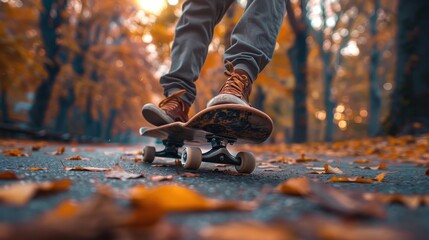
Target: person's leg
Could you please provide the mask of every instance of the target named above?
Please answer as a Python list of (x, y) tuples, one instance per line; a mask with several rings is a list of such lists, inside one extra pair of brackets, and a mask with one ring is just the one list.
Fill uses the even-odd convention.
[(175, 37), (173, 43), (171, 55), (171, 66), (169, 72), (160, 78), (160, 82), (164, 90), (165, 99), (157, 106), (151, 103), (145, 104), (142, 110), (143, 117), (149, 122), (157, 126), (167, 124), (176, 121), (186, 122), (188, 119), (189, 106), (194, 102), (196, 94), (196, 89), (194, 81), (198, 78), (201, 69), (206, 59), (208, 51), (208, 47), (212, 40), (215, 25), (220, 21), (227, 10), (234, 0), (188, 0), (184, 2), (182, 9), (183, 11), (176, 26)]
[(171, 64), (170, 71), (162, 77), (160, 81), (165, 91), (165, 96), (168, 96), (180, 89), (185, 89), (186, 93), (182, 97), (189, 106), (195, 101), (196, 89), (194, 81), (198, 78), (201, 69), (206, 59), (208, 51), (208, 47), (212, 40), (215, 25), (221, 20), (227, 10), (234, 0), (188, 0), (183, 5), (183, 12), (176, 26), (175, 37), (172, 48), (171, 57)]
[(271, 60), (275, 47), (278, 34), (284, 18), (286, 9), (284, 0), (248, 0), (244, 14), (234, 29), (231, 36), (231, 47), (227, 49), (224, 55), (226, 61), (232, 62), (235, 68), (243, 70), (248, 73), (251, 81), (253, 82), (257, 76)]
[(277, 37), (284, 18), (286, 9), (285, 4), (285, 0), (248, 0), (245, 11), (243, 15), (233, 30), (231, 37), (231, 45), (225, 52), (224, 56), (226, 64), (228, 76), (229, 77), (217, 96), (210, 100), (207, 106), (229, 103), (248, 104), (248, 100), (251, 90), (251, 85), (258, 75), (271, 60), (275, 47)]

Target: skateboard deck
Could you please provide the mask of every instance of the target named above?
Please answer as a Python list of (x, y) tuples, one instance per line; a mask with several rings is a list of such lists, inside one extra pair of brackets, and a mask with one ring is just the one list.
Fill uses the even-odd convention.
[(271, 134), (273, 129), (273, 123), (271, 119), (267, 114), (252, 107), (234, 104), (223, 104), (210, 107), (201, 111), (192, 117), (187, 123), (176, 122), (158, 127), (146, 128), (140, 128), (140, 136), (156, 138), (162, 140), (167, 140), (171, 143), (190, 145), (201, 145), (210, 144), (209, 140), (211, 136), (219, 137), (237, 144), (251, 143), (255, 144), (264, 142)]

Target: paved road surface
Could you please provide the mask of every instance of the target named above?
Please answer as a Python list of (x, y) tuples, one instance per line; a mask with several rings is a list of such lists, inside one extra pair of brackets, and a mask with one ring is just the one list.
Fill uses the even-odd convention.
[[(302, 164), (289, 165), (273, 163), (280, 166), (279, 171), (269, 171), (258, 167), (252, 175), (232, 175), (222, 171), (226, 169), (235, 171), (233, 167), (226, 168), (204, 163), (198, 172), (201, 176), (197, 178), (185, 178), (177, 175), (174, 161), (168, 160), (157, 160), (154, 164), (165, 163), (163, 167), (126, 160), (122, 160), (126, 151), (138, 151), (140, 146), (122, 147), (114, 145), (98, 147), (93, 151), (94, 146), (77, 146), (81, 150), (73, 153), (67, 145), (64, 155), (52, 156), (44, 153), (55, 150), (57, 146), (49, 146), (33, 153), (30, 157), (10, 157), (0, 156), (0, 169), (13, 171), (26, 180), (44, 181), (55, 179), (69, 178), (73, 180), (73, 185), (70, 191), (34, 199), (26, 207), (10, 207), (0, 204), (0, 222), (16, 223), (33, 219), (40, 214), (52, 208), (65, 199), (85, 199), (95, 193), (94, 181), (106, 183), (119, 189), (126, 189), (138, 183), (143, 183), (150, 186), (164, 183), (152, 182), (147, 177), (157, 175), (174, 175), (173, 182), (183, 184), (209, 197), (219, 199), (230, 199), (251, 200), (257, 198), (265, 186), (274, 187), (283, 181), (290, 178), (304, 175), (311, 178), (319, 179), (323, 182), (342, 190), (390, 193), (413, 194), (429, 194), (429, 176), (425, 175), (425, 168), (419, 168), (411, 164), (403, 164), (388, 162), (388, 174), (383, 182), (370, 184), (344, 183), (328, 183), (328, 179), (333, 175), (321, 174), (308, 174), (309, 170)], [(260, 208), (251, 212), (218, 212), (179, 214), (169, 216), (167, 220), (191, 231), (196, 231), (210, 225), (250, 219), (267, 222), (276, 219), (286, 219), (292, 221), (306, 215), (318, 215), (329, 218), (339, 218), (336, 214), (324, 210), (313, 202), (303, 198), (270, 193), (265, 198)], [(427, 206), (412, 210), (400, 205), (389, 205), (386, 219), (361, 219), (362, 222), (377, 225), (387, 225), (399, 229), (415, 233), (417, 237), (428, 236), (429, 230), (429, 207)], [(120, 163), (123, 168), (134, 173), (143, 173), (147, 178), (124, 180), (106, 179), (103, 172), (82, 172), (64, 171), (62, 163), (68, 166), (112, 167), (116, 163)], [(349, 163), (357, 158), (341, 158), (341, 169), (348, 175), (373, 177), (382, 171), (362, 170)], [(88, 161), (60, 161), (65, 158), (77, 154), (91, 159)], [(335, 166), (337, 162), (328, 161), (333, 158), (322, 156), (312, 156), (319, 158), (323, 162), (315, 162), (313, 166), (322, 166), (326, 161)], [(266, 160), (279, 156), (271, 153), (257, 154), (257, 160)], [(42, 167), (48, 169), (43, 171), (27, 171), (27, 167)], [(0, 180), (0, 185), (10, 184), (11, 181)], [(286, 157), (297, 158), (295, 154)], [(372, 165), (379, 163), (376, 158)]]

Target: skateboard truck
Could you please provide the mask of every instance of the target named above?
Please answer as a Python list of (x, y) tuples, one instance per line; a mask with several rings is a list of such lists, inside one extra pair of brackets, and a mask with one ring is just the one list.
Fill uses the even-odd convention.
[(236, 165), (240, 165), (241, 163), (241, 159), (237, 158), (230, 154), (230, 153), (226, 148), (228, 144), (233, 145), (236, 141), (236, 139), (224, 137), (220, 137), (215, 135), (208, 135), (207, 137), (207, 141), (212, 145), (212, 149), (207, 152), (202, 154), (202, 161), (205, 162), (218, 163)]
[(144, 147), (142, 157), (143, 155), (143, 161), (149, 163), (154, 162), (152, 161), (156, 158), (154, 157), (170, 158), (179, 159), (181, 158), (181, 156), (178, 152), (179, 148), (183, 146), (183, 142), (178, 142), (170, 141), (167, 139), (162, 141), (163, 145), (164, 145), (164, 149), (160, 151), (156, 151), (155, 147), (150, 146), (146, 146)]
[(184, 144), (181, 142), (170, 141), (167, 139), (163, 140), (164, 149), (161, 151), (157, 151), (153, 146), (145, 146), (143, 150), (143, 162), (152, 163), (156, 157), (172, 158), (177, 159), (181, 159), (182, 165), (185, 169), (194, 170), (198, 169), (203, 161), (204, 162), (227, 164), (234, 165), (237, 171), (241, 173), (250, 173), (256, 168), (256, 162), (253, 154), (246, 152), (240, 152), (234, 157), (227, 149), (227, 145), (236, 143), (236, 139), (212, 135), (208, 135), (206, 138), (212, 147), (209, 151), (202, 153), (201, 149), (197, 147), (185, 147), (180, 155), (178, 151)]

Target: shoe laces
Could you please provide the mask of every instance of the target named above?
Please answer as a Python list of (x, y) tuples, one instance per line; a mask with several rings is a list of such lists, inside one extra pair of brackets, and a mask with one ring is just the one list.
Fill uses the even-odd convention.
[(227, 66), (228, 70), (225, 70), (224, 73), (228, 78), (224, 85), (219, 92), (222, 92), (225, 88), (230, 93), (238, 96), (242, 96), (244, 91), (248, 86), (249, 85), (247, 76), (245, 75), (241, 75), (235, 72), (232, 62), (228, 61), (227, 62)]
[(185, 105), (180, 97), (181, 96), (186, 93), (186, 90), (182, 89), (184, 90), (180, 90), (164, 99), (159, 103), (159, 107), (164, 110), (168, 111), (172, 111), (178, 107), (181, 107), (181, 109), (184, 113), (185, 109)]

